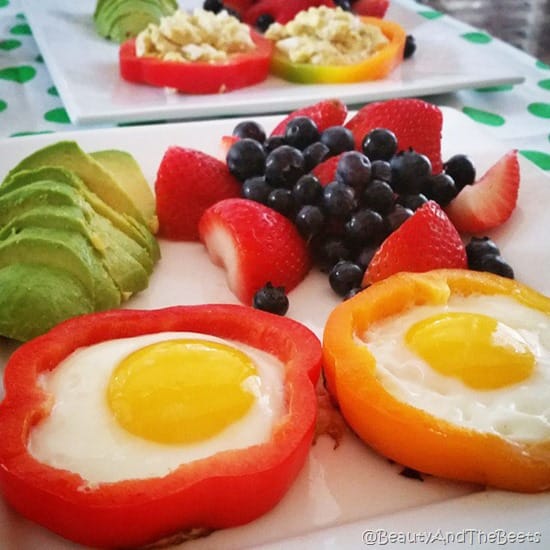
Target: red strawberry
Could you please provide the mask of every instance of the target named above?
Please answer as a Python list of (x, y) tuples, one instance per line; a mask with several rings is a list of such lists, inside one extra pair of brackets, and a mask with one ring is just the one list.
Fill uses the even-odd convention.
[(328, 158), (313, 168), (314, 169), (310, 172), (317, 177), (323, 186), (335, 180), (336, 170), (338, 162), (340, 158), (343, 153), (333, 156)]
[(464, 245), (458, 232), (445, 213), (435, 201), (428, 201), (423, 205), (397, 229), (386, 238), (371, 260), (363, 279), (363, 286), (374, 283), (400, 271), (423, 272), (440, 268), (467, 268), (467, 259)]
[(257, 202), (241, 198), (234, 198), (218, 202), (207, 210), (202, 217), (199, 224), (200, 239), (204, 244), (213, 262), (225, 268), (229, 288), (244, 305), (252, 305), (254, 294), (269, 281), (276, 287), (281, 286), (288, 292), (300, 283), (306, 275), (310, 267), (310, 257), (306, 244), (291, 221), (274, 210)]
[(389, 0), (356, 0), (352, 5), (353, 12), (359, 15), (363, 16), (367, 16), (383, 18), (389, 6)]
[(442, 169), (441, 150), (442, 112), (437, 106), (415, 98), (403, 98), (371, 103), (364, 106), (346, 123), (346, 127), (353, 132), (357, 148), (360, 149), (364, 136), (374, 128), (387, 128), (394, 132), (397, 138), (399, 150), (412, 149), (427, 156), (431, 161), (433, 173), (439, 173)]
[(347, 115), (347, 107), (340, 99), (328, 99), (293, 111), (280, 122), (271, 133), (271, 135), (284, 135), (286, 126), (290, 120), (299, 116), (306, 116), (311, 118), (316, 124), (319, 130), (322, 131), (331, 126), (337, 126), (343, 124)]
[(260, 0), (243, 13), (243, 21), (251, 25), (255, 25), (260, 15), (268, 14), (278, 23), (284, 24), (293, 19), (296, 14), (300, 11), (309, 9), (310, 7), (325, 6), (333, 8), (336, 6), (333, 0)]
[(176, 240), (199, 240), (198, 223), (204, 211), (210, 206), (219, 200), (240, 195), (240, 183), (229, 171), (225, 163), (203, 152), (171, 145), (166, 151), (159, 166), (155, 183), (155, 188), (159, 226), (159, 236)]
[(446, 208), (446, 213), (459, 231), (470, 233), (484, 232), (505, 222), (511, 215), (517, 203), (520, 180), (520, 169), (516, 150), (511, 150), (498, 161), (479, 179), (472, 185), (465, 186)]

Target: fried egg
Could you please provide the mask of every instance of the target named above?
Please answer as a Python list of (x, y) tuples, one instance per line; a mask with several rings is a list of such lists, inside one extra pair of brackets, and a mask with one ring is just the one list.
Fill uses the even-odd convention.
[(453, 294), (445, 304), (416, 305), (399, 313), (372, 323), (364, 333), (357, 336), (375, 358), (376, 377), (386, 390), (398, 400), (453, 424), (485, 433), (491, 433), (513, 441), (526, 442), (550, 439), (550, 319), (547, 315), (507, 295)]
[(284, 365), (274, 356), (246, 345), (208, 335), (188, 332), (167, 332), (106, 341), (76, 350), (53, 370), (40, 375), (40, 387), (51, 396), (53, 403), (50, 413), (31, 430), (28, 442), (29, 452), (42, 463), (77, 473), (89, 484), (164, 476), (182, 464), (228, 450), (239, 449), (268, 441), (278, 420), (284, 413)]

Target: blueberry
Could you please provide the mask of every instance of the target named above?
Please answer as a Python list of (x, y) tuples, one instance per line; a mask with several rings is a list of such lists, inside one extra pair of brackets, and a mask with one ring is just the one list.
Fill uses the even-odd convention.
[(295, 203), (291, 191), (285, 188), (274, 188), (268, 195), (266, 201), (267, 206), (287, 217), (293, 216), (295, 207)]
[(356, 205), (355, 192), (351, 187), (339, 182), (331, 182), (324, 187), (323, 194), (323, 205), (326, 211), (330, 216), (339, 217), (346, 217), (354, 210)]
[(264, 174), (266, 157), (263, 146), (255, 140), (250, 138), (245, 138), (237, 141), (232, 145), (228, 151), (226, 158), (226, 162), (229, 170), (238, 180), (243, 181), (251, 177)]
[(310, 205), (306, 205), (301, 207), (296, 216), (295, 220), (295, 224), (300, 234), (304, 239), (308, 240), (320, 233), (324, 226), (325, 222), (325, 216), (322, 210), (318, 206)]
[(204, 0), (203, 5), (203, 9), (206, 11), (210, 11), (214, 13), (218, 13), (223, 9), (224, 9), (223, 1), (221, 0)]
[(345, 235), (353, 242), (359, 242), (363, 244), (374, 243), (379, 243), (385, 234), (385, 227), (383, 217), (377, 212), (368, 208), (364, 208), (353, 213), (345, 225)]
[(270, 13), (266, 13), (260, 15), (256, 20), (254, 27), (263, 33), (268, 29), (270, 25), (274, 23), (275, 21), (274, 17)]
[(267, 183), (264, 176), (254, 176), (247, 179), (243, 182), (241, 189), (241, 195), (245, 198), (265, 204), (267, 203), (267, 197), (273, 188)]
[(305, 174), (299, 178), (292, 188), (292, 193), (297, 204), (300, 205), (313, 205), (319, 203), (323, 195), (323, 188), (318, 178), (312, 174)]
[(413, 56), (416, 50), (416, 43), (415, 39), (413, 35), (407, 35), (406, 37), (404, 50), (403, 57), (404, 59), (408, 59)]
[(487, 236), (481, 237), (472, 237), (466, 246), (466, 251), (468, 262), (470, 266), (478, 264), (482, 257), (488, 255), (500, 255), (500, 250), (494, 241)]
[(397, 139), (394, 133), (390, 130), (382, 128), (377, 128), (370, 131), (363, 140), (362, 145), (362, 151), (371, 161), (378, 160), (382, 160), (389, 161), (394, 156), (397, 151)]
[(326, 159), (330, 155), (330, 150), (327, 145), (319, 141), (318, 141), (308, 146), (303, 150), (304, 164), (305, 171), (308, 172), (312, 170), (316, 166)]
[(273, 135), (275, 136), (270, 136), (266, 138), (263, 144), (264, 146), (264, 150), (268, 153), (278, 148), (286, 143), (284, 137), (280, 135)]
[(427, 197), (437, 202), (440, 206), (445, 207), (455, 198), (458, 192), (454, 181), (452, 177), (443, 172), (428, 177), (425, 183), (425, 193)]
[(288, 145), (282, 145), (268, 154), (265, 163), (265, 176), (267, 181), (274, 187), (282, 187), (291, 188), (304, 173), (304, 159), (301, 151)]
[(320, 133), (316, 124), (311, 118), (304, 116), (299, 116), (290, 120), (287, 124), (285, 131), (284, 137), (287, 144), (302, 150), (308, 146), (318, 141), (320, 137)]
[(394, 193), (392, 188), (387, 182), (377, 179), (373, 179), (367, 186), (363, 194), (363, 204), (368, 207), (384, 215), (390, 212), (394, 205)]
[(360, 287), (364, 272), (362, 268), (357, 264), (350, 261), (342, 260), (335, 264), (329, 273), (329, 283), (332, 289), (340, 296), (346, 296), (352, 289)]
[(426, 180), (431, 174), (431, 163), (427, 156), (411, 150), (400, 152), (391, 159), (390, 163), (392, 171), (392, 179), (391, 183), (394, 190), (398, 193), (409, 193), (414, 194), (422, 191)]
[(329, 272), (335, 264), (341, 260), (351, 260), (353, 256), (351, 248), (345, 243), (343, 239), (336, 237), (327, 237), (323, 235), (312, 241), (312, 250), (314, 259), (322, 272)]
[(350, 151), (355, 149), (355, 142), (353, 134), (350, 130), (342, 126), (333, 126), (325, 129), (321, 134), (320, 141), (328, 147), (331, 155), (337, 155), (346, 151)]
[(467, 185), (470, 185), (474, 183), (476, 175), (475, 167), (471, 159), (467, 155), (461, 154), (456, 154), (446, 161), (443, 166), (444, 172), (453, 178), (457, 191), (458, 192)]
[(403, 223), (409, 218), (413, 215), (413, 211), (399, 204), (395, 204), (394, 209), (386, 215), (384, 219), (387, 231), (390, 233), (396, 230)]
[(253, 307), (265, 311), (279, 315), (284, 315), (287, 313), (289, 306), (289, 300), (287, 295), (286, 295), (284, 287), (275, 287), (271, 282), (267, 282), (265, 286), (258, 290), (255, 294), (253, 300)]
[(366, 270), (378, 248), (378, 245), (374, 244), (370, 244), (365, 246), (360, 250), (356, 256), (355, 261), (363, 270)]
[(258, 123), (254, 121), (250, 120), (246, 120), (239, 123), (235, 126), (233, 130), (232, 135), (241, 138), (250, 138), (262, 143), (265, 141), (266, 137), (265, 131), (262, 126)]
[(396, 202), (402, 206), (413, 211), (414, 211), (428, 201), (428, 199), (425, 195), (421, 193), (415, 194), (401, 194), (396, 197)]
[(475, 270), (489, 272), (500, 276), (512, 279), (514, 278), (514, 273), (512, 267), (506, 262), (502, 256), (498, 255), (487, 255), (482, 257), (479, 264)]
[(342, 154), (338, 161), (336, 169), (336, 180), (353, 188), (357, 193), (361, 192), (369, 182), (371, 173), (370, 160), (364, 155), (357, 151), (347, 151)]

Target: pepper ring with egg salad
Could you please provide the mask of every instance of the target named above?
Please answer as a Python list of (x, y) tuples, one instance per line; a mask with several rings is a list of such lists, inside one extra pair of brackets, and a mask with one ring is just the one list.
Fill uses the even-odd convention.
[(328, 8), (323, 6), (299, 12), (293, 20), (284, 25), (273, 23), (264, 34), (275, 43), (271, 63), (271, 72), (279, 77), (293, 82), (309, 84), (318, 83), (349, 83), (381, 79), (385, 77), (402, 62), (406, 36), (405, 30), (397, 23), (375, 17), (357, 16), (338, 8)]
[(268, 77), (273, 46), (271, 42), (224, 10), (217, 14), (204, 10), (197, 9), (190, 13), (179, 10), (169, 16), (163, 17), (158, 25), (151, 24), (136, 37), (123, 42), (119, 49), (119, 69), (121, 77), (126, 81), (167, 88), (190, 94), (210, 94), (227, 92), (262, 82)]
[(388, 458), (423, 473), (521, 492), (536, 492), (550, 489), (550, 420), (547, 415), (550, 398), (550, 298), (516, 281), (487, 273), (464, 270), (435, 270), (427, 273), (400, 273), (374, 284), (334, 309), (325, 326), (323, 346), (325, 379), (329, 393), (335, 398), (346, 421), (364, 442)]
[(74, 542), (95, 547), (137, 547), (186, 533), (207, 532), (250, 522), (274, 507), (290, 487), (305, 462), (314, 434), (317, 409), (315, 386), (321, 369), (321, 344), (308, 328), (293, 320), (243, 306), (216, 304), (172, 307), (154, 310), (115, 310), (73, 318), (21, 346), (9, 359), (4, 376), (5, 397), (0, 406), (0, 489), (7, 502), (23, 516)]

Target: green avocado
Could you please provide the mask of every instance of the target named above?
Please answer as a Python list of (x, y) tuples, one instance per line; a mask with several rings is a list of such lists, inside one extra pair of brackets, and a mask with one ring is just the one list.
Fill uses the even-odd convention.
[[(158, 243), (149, 229), (132, 217), (121, 214), (107, 204), (94, 193), (90, 191), (81, 179), (74, 173), (64, 168), (51, 166), (45, 166), (31, 170), (23, 170), (15, 172), (6, 178), (0, 188), (0, 204), (4, 193), (33, 184), (39, 181), (51, 181), (64, 184), (77, 190), (98, 214), (108, 219), (113, 226), (135, 241), (146, 253), (140, 252), (136, 248), (132, 247), (138, 254), (147, 270), (151, 272), (153, 264), (160, 258), (160, 251)], [(2, 222), (2, 210), (0, 206), (0, 225)]]
[(81, 282), (66, 270), (39, 264), (27, 263), (12, 263), (0, 269), (0, 335), (20, 341), (26, 341), (44, 333), (55, 325), (71, 317), (93, 312), (94, 308), (93, 300)]
[(78, 280), (86, 290), (92, 301), (95, 310), (102, 310), (117, 307), (121, 304), (122, 296), (114, 281), (107, 272), (97, 251), (93, 248), (85, 237), (73, 231), (36, 227), (26, 227), (12, 234), (0, 242), (0, 269), (13, 264), (32, 262), (66, 272)]
[(151, 23), (158, 23), (161, 17), (174, 13), (178, 8), (177, 0), (98, 0), (93, 17), (97, 32), (102, 36), (117, 42), (121, 42), (135, 36)]
[(116, 211), (134, 218), (141, 223), (146, 223), (139, 209), (128, 194), (107, 170), (102, 167), (100, 163), (95, 160), (81, 149), (75, 141), (59, 141), (36, 151), (25, 158), (9, 172), (5, 179), (9, 178), (19, 171), (30, 170), (46, 166), (58, 166), (73, 172), (79, 177), (90, 190)]
[(154, 194), (145, 177), (139, 165), (133, 156), (125, 151), (112, 149), (108, 150), (103, 150), (90, 153), (90, 156), (100, 163), (116, 179), (132, 198), (144, 217), (153, 233), (158, 230), (158, 219), (156, 215), (156, 202)]
[(41, 205), (33, 208), (18, 216), (13, 217), (10, 222), (0, 229), (0, 241), (28, 227), (54, 229), (77, 232), (84, 237), (98, 251), (105, 268), (120, 290), (124, 298), (147, 287), (149, 274), (137, 259), (133, 257), (125, 247), (130, 243), (136, 244), (125, 235), (117, 231), (108, 221), (96, 214), (91, 220), (87, 220), (82, 209), (75, 206), (61, 206)]

